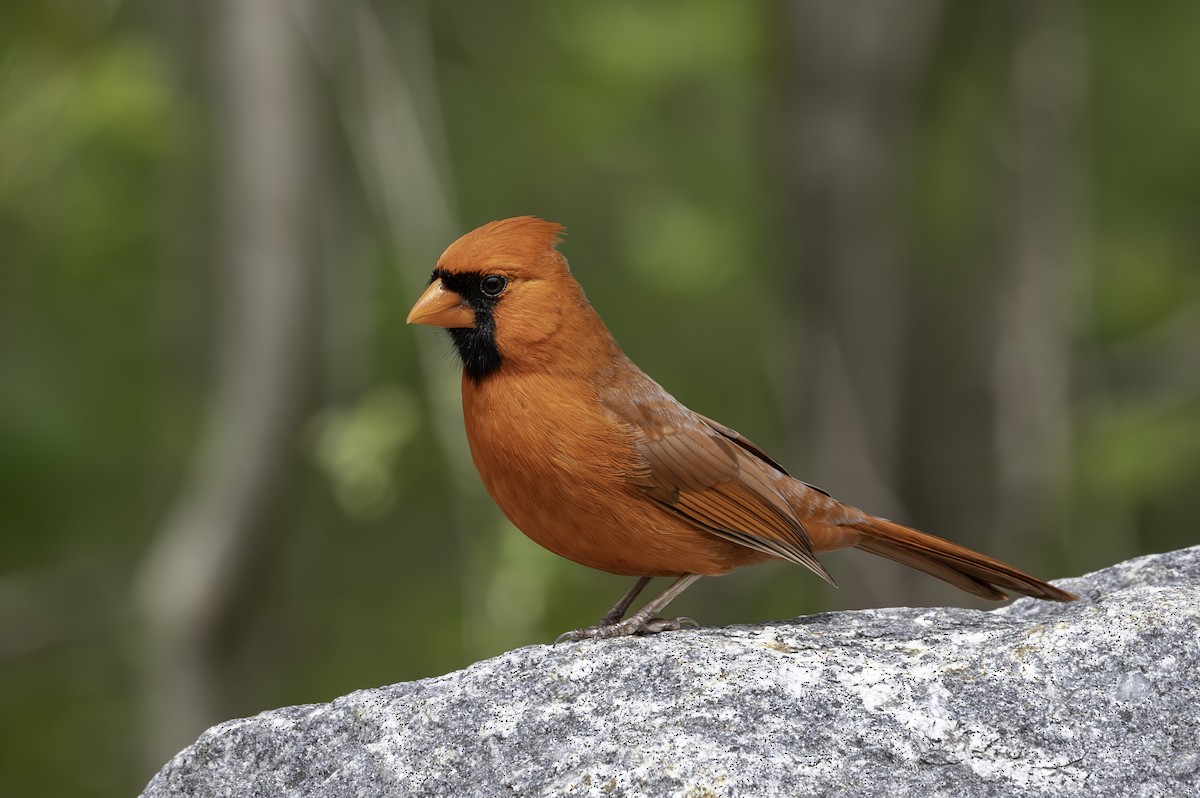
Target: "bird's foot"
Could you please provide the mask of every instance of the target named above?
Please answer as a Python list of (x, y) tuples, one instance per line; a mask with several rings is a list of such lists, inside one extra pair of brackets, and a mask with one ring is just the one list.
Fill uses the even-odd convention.
[(606, 619), (594, 626), (568, 631), (557, 638), (554, 643), (579, 641), (589, 639), (604, 639), (632, 635), (648, 635), (666, 631), (674, 631), (686, 628), (699, 628), (699, 623), (690, 617), (662, 618), (643, 618), (635, 615), (625, 620), (605, 623)]

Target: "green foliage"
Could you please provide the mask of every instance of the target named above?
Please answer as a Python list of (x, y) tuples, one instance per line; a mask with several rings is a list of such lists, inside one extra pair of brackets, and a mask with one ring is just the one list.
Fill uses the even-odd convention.
[(351, 518), (363, 521), (381, 518), (394, 506), (396, 498), (397, 463), (405, 445), (410, 442), (421, 420), (414, 397), (404, 388), (383, 385), (376, 387), (352, 406), (344, 409), (324, 408), (312, 421), (313, 457), (331, 484), (339, 506)]

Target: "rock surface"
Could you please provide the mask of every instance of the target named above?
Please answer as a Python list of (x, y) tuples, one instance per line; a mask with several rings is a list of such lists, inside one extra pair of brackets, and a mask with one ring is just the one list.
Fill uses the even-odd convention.
[(216, 725), (167, 764), (145, 789), (146, 798), (173, 796), (765, 796), (769, 795), (926, 796), (1147, 796), (1200, 795), (1200, 547), (1136, 559), (1060, 585), (1084, 597), (1071, 606), (1024, 600), (993, 612), (954, 609), (901, 609), (832, 613), (767, 625), (675, 632), (652, 637), (523, 648), (442, 677), (354, 693), (327, 704), (290, 707)]

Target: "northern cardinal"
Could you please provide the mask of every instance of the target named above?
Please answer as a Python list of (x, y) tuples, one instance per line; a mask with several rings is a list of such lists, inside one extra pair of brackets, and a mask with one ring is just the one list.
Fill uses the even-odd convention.
[[(440, 257), (427, 288), (408, 314), (407, 322), (447, 328), (463, 365), (462, 404), (470, 451), (486, 489), (512, 523), (545, 549), (588, 567), (640, 578), (597, 625), (562, 635), (572, 640), (652, 633), (696, 623), (688, 618), (656, 618), (667, 604), (697, 579), (775, 558), (796, 563), (833, 582), (815, 554), (853, 546), (923, 571), (974, 595), (993, 600), (1007, 599), (1002, 589), (1053, 601), (1071, 601), (1077, 597), (997, 560), (936, 537), (864, 513), (795, 478), (763, 450), (732, 429), (686, 408), (628, 359), (604, 325), (557, 249), (562, 226), (529, 216), (491, 222), (459, 238)], [(676, 578), (664, 592), (626, 620), (624, 614), (652, 576)]]

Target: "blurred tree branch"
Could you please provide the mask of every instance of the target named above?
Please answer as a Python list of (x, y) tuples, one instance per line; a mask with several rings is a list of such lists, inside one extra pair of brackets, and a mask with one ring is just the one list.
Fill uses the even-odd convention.
[[(942, 6), (938, 0), (898, 3), (881, 0), (847, 3), (812, 0), (789, 4), (788, 49), (792, 56), (787, 102), (790, 118), (787, 161), (800, 264), (788, 272), (785, 295), (803, 297), (805, 329), (793, 329), (794, 351), (808, 351), (806, 364), (781, 363), (780, 370), (807, 386), (784, 391), (790, 406), (803, 394), (805, 413), (785, 412), (785, 418), (799, 419), (793, 439), (809, 474), (846, 500), (887, 517), (905, 518), (897, 492), (900, 472), (899, 437), (907, 340), (906, 246), (899, 215), (901, 168), (916, 115), (914, 96), (922, 77)], [(891, 604), (899, 596), (913, 597), (924, 577), (862, 557), (860, 568), (871, 576), (856, 581), (869, 604)], [(856, 602), (848, 592), (838, 602)]]
[[(380, 19), (369, 2), (359, 1), (336, 5), (338, 17), (349, 22), (343, 28), (327, 18), (335, 5), (300, 17), (310, 43), (327, 76), (332, 80), (359, 177), (413, 297), (426, 282), (436, 256), (461, 232), (441, 121), (427, 11), (423, 1), (391, 5), (389, 20)], [(426, 403), (455, 497), (447, 508), (461, 560), (456, 568), (463, 602), (461, 642), (465, 656), (475, 659), (487, 625), (485, 595), (489, 541), (482, 533), (486, 518), (480, 485), (466, 445), (459, 408), (459, 373), (440, 356), (434, 336), (417, 334), (416, 342)], [(389, 41), (388, 33), (392, 31), (399, 41)]]
[(311, 238), (317, 164), (312, 89), (296, 27), (285, 0), (226, 0), (213, 6), (216, 24), (209, 56), (217, 71), (218, 94), (223, 106), (216, 131), (223, 192), (219, 198), (220, 268), (215, 270), (220, 314), (212, 392), (192, 471), (140, 564), (135, 595), (144, 628), (138, 655), (142, 664), (146, 762), (157, 764), (211, 723), (224, 717), (215, 641), (219, 630), (237, 610), (237, 601), (268, 530), (264, 517), (278, 494), (297, 431), (308, 346), (313, 272)]
[(1012, 94), (1014, 101), (1015, 146), (1012, 162), (1014, 205), (1011, 229), (1012, 250), (998, 290), (997, 347), (993, 368), (994, 436), (997, 458), (996, 514), (989, 551), (1003, 558), (1030, 547), (1023, 540), (1058, 540), (1065, 549), (1072, 525), (1069, 498), (1071, 452), (1073, 448), (1072, 384), (1079, 275), (1086, 262), (1082, 255), (1081, 204), (1081, 131), (1087, 94), (1086, 44), (1079, 26), (1080, 10), (1074, 0), (1025, 0), (1015, 6), (1016, 32), (1012, 47)]

